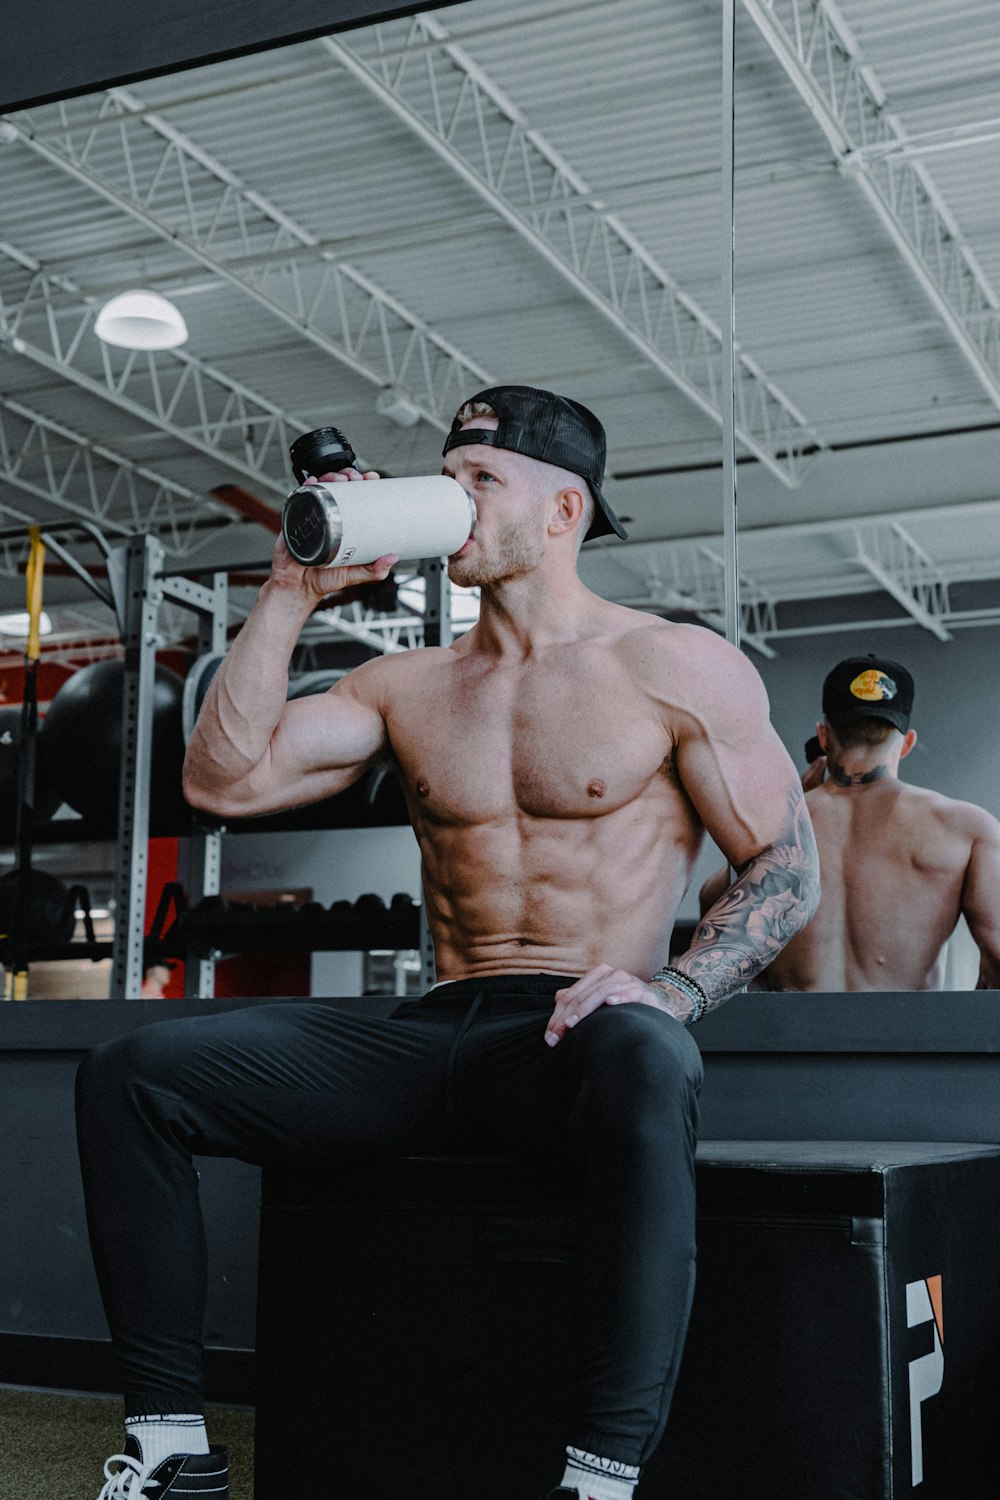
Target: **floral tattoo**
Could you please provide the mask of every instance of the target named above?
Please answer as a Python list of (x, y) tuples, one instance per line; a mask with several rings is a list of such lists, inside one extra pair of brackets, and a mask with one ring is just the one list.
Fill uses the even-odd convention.
[(788, 825), (784, 834), (743, 866), (736, 879), (699, 922), (691, 946), (674, 966), (698, 982), (708, 997), (708, 1009), (714, 1009), (763, 970), (794, 935), (807, 925), (819, 901), (819, 866), (813, 830), (800, 788), (794, 788), (789, 797)]

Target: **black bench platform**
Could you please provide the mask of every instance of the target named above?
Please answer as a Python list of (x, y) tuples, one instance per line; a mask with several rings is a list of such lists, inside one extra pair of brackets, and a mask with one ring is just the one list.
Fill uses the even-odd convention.
[[(1000, 1210), (1000, 1147), (925, 1142), (713, 1141), (698, 1148), (699, 1266), (694, 1312), (668, 1432), (637, 1491), (650, 1500), (996, 1500), (996, 1418), (1000, 1412), (1000, 1275), (996, 1266)], [(533, 1500), (559, 1477), (572, 1350), (569, 1313), (573, 1212), (552, 1173), (494, 1158), (411, 1158), (387, 1162), (264, 1171), (258, 1320), (256, 1500), (326, 1492), (332, 1460), (338, 1500), (412, 1500), (411, 1475), (419, 1468), (427, 1500)]]

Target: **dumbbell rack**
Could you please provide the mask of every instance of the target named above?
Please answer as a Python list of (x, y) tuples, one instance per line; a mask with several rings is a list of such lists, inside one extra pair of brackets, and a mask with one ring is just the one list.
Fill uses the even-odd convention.
[[(250, 903), (229, 903), (219, 895), (203, 897), (191, 907), (178, 886), (167, 886), (154, 922), (153, 939), (165, 958), (199, 962), (219, 953), (353, 951), (368, 951), (379, 948), (413, 950), (419, 947), (422, 908), (408, 893), (396, 893), (388, 905), (376, 894), (363, 894), (355, 901), (337, 900), (328, 909), (313, 901), (301, 906), (260, 907)], [(177, 913), (168, 927), (164, 917), (172, 898)]]

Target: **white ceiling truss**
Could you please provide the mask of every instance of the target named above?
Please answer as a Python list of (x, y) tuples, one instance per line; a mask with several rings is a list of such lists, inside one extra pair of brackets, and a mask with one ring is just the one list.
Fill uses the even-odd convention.
[[(1000, 533), (999, 500), (961, 506), (931, 508), (877, 519), (863, 518), (752, 529), (740, 536), (742, 640), (763, 657), (777, 656), (782, 638), (857, 629), (897, 628), (914, 623), (946, 642), (954, 628), (1000, 624), (1000, 602), (964, 609), (953, 603), (952, 590), (961, 583), (996, 583), (997, 569), (990, 556), (975, 560), (974, 538)], [(683, 613), (719, 630), (724, 605), (724, 567), (717, 534), (662, 542), (618, 543), (581, 554), (581, 575), (587, 585), (632, 607), (666, 615)], [(313, 614), (301, 638), (304, 647), (329, 637), (331, 631), (390, 654), (423, 644), (423, 619), (403, 608), (385, 615), (356, 602)], [(874, 606), (836, 622), (790, 619), (784, 606), (870, 595)], [(164, 646), (182, 639), (191, 626), (186, 614), (163, 606), (159, 629)], [(90, 631), (98, 637), (107, 632), (107, 616), (97, 610)], [(400, 587), (418, 583), (419, 574), (403, 569), (395, 574)], [(233, 598), (232, 611), (236, 619), (246, 615), (249, 604)], [(460, 605), (465, 618), (454, 623), (459, 632), (469, 624), (467, 599)], [(897, 611), (878, 605), (879, 594), (895, 602)]]
[(286, 494), (289, 482), (279, 476), (286, 467), (288, 443), (309, 426), (246, 386), (186, 351), (123, 351), (91, 337), (100, 299), (86, 295), (66, 276), (52, 275), (15, 246), (0, 241), (0, 257), (16, 268), (7, 294), (0, 288), (0, 338), (12, 351), (225, 466), (272, 493)]
[[(975, 560), (974, 537), (1000, 533), (1000, 500), (971, 505), (933, 508), (878, 519), (862, 518), (748, 530), (740, 538), (742, 640), (761, 655), (775, 657), (781, 638), (844, 629), (887, 628), (916, 623), (945, 642), (957, 626), (1000, 624), (1000, 604), (965, 610), (954, 605), (949, 590), (958, 583), (994, 582), (997, 568), (990, 558)], [(724, 600), (724, 565), (716, 535), (652, 543), (618, 543), (581, 554), (581, 573), (588, 586), (637, 608), (665, 614), (689, 613), (711, 628), (721, 629)], [(356, 604), (315, 616), (384, 651), (411, 649), (422, 642), (422, 619), (408, 614), (379, 615)], [(788, 620), (779, 613), (782, 605), (882, 593), (895, 602), (905, 613), (876, 608), (834, 625)], [(936, 545), (946, 554), (936, 561), (930, 552)], [(405, 585), (411, 575), (400, 572), (396, 580)]]
[(297, 334), (375, 386), (392, 388), (405, 396), (432, 425), (446, 431), (456, 406), (471, 387), (492, 384), (490, 375), (352, 265), (336, 258), (314, 235), (155, 112), (145, 111), (141, 101), (124, 88), (106, 92), (98, 121), (77, 122), (60, 104), (61, 134), (38, 136), (23, 115), (9, 120), (25, 145), (240, 291)]
[(948, 630), (942, 622), (950, 613), (948, 580), (898, 519), (888, 519), (876, 522), (860, 522), (854, 528), (857, 562), (922, 626), (943, 641), (951, 639)]
[[(960, 583), (996, 583), (997, 567), (990, 555), (975, 557), (975, 538), (1000, 535), (1000, 500), (970, 505), (932, 508), (875, 519), (863, 518), (747, 530), (739, 537), (743, 640), (754, 649), (772, 657), (781, 638), (849, 629), (893, 628), (916, 623), (945, 642), (955, 627), (1000, 624), (1000, 598), (985, 607), (961, 608), (952, 603), (951, 590)], [(716, 535), (667, 542), (627, 544), (582, 554), (581, 574), (590, 586), (636, 608), (668, 613), (684, 610), (715, 626), (722, 607), (722, 564)], [(832, 623), (784, 617), (781, 606), (880, 593), (889, 596), (904, 612), (875, 608)], [(625, 576), (630, 574), (635, 586), (629, 589)]]
[[(373, 647), (384, 654), (390, 654), (418, 647), (423, 644), (423, 619), (407, 612), (399, 612), (389, 615), (379, 614), (356, 601), (351, 604), (317, 612), (311, 617), (310, 626), (315, 623)], [(307, 630), (302, 638), (305, 645), (310, 642), (311, 631)], [(406, 574), (397, 574), (397, 582), (406, 581)]]
[[(155, 529), (177, 557), (190, 558), (207, 540), (203, 524), (207, 508), (225, 516), (225, 507), (130, 460), (78, 432), (37, 413), (19, 402), (0, 396), (0, 479), (28, 494), (48, 502), (67, 515), (75, 515), (95, 523), (109, 533), (126, 536), (143, 529)], [(0, 511), (15, 520), (34, 520), (3, 501)], [(17, 572), (17, 564), (7, 557), (4, 572)]]
[(1000, 301), (926, 166), (906, 149), (912, 144), (900, 119), (887, 108), (886, 93), (832, 0), (741, 0), (824, 135), (840, 167), (855, 181), (995, 406), (1000, 409)]
[[(397, 116), (668, 380), (710, 418), (721, 425), (722, 334), (718, 326), (684, 291), (620, 218), (609, 211), (574, 169), (432, 14), (375, 27), (351, 40), (324, 38), (322, 44), (333, 57)], [(817, 431), (748, 354), (738, 353), (735, 401), (738, 440), (786, 485), (798, 486), (810, 461), (826, 445)]]
[[(721, 255), (717, 12), (700, 0), (607, 0), (578, 7), (466, 0), (449, 8), (7, 116), (0, 123), (5, 217), (0, 263), (0, 526), (76, 517), (118, 537), (153, 528), (175, 567), (209, 561), (257, 572), (271, 542), (210, 493), (229, 481), (276, 507), (290, 486), (287, 451), (296, 435), (333, 419), (376, 466), (392, 473), (430, 473), (457, 401), (499, 379), (535, 378), (591, 403), (609, 428), (609, 497), (636, 540), (584, 548), (580, 573), (603, 596), (722, 629), (725, 575), (717, 517), (723, 356), (717, 297)], [(739, 324), (736, 401), (740, 478), (742, 631), (749, 648), (772, 656), (789, 635), (912, 623), (944, 642), (961, 626), (1000, 623), (989, 588), (1000, 581), (1000, 526), (988, 450), (1000, 405), (1000, 218), (981, 188), (1000, 160), (996, 49), (987, 0), (963, 0), (961, 27), (940, 0), (841, 0), (860, 42), (833, 0), (741, 0), (750, 24), (737, 37)], [(92, 331), (105, 297), (134, 284), (183, 298), (192, 339), (183, 349), (150, 353), (109, 348)], [(307, 649), (340, 634), (386, 652), (421, 644), (423, 624), (403, 603), (388, 617), (354, 603), (313, 616), (303, 637)], [(50, 650), (112, 651), (110, 613), (53, 571), (51, 594), (61, 618)], [(21, 609), (24, 544), (0, 538), (0, 568), (8, 609)], [(163, 603), (158, 627), (166, 645), (190, 634), (190, 614)], [(373, 395), (388, 388), (424, 419), (405, 432)], [(250, 589), (235, 587), (234, 621), (249, 608)], [(958, 150), (976, 145), (978, 176)]]

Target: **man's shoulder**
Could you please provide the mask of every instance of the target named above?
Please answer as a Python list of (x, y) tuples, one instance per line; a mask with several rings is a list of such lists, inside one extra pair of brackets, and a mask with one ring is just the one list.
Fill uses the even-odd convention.
[(420, 647), (412, 649), (382, 653), (363, 662), (349, 671), (341, 682), (353, 694), (360, 697), (381, 699), (426, 681), (426, 673), (444, 670), (454, 659), (450, 649), (441, 647)]
[(669, 667), (693, 669), (697, 671), (719, 669), (756, 674), (743, 654), (716, 632), (704, 626), (664, 620), (624, 606), (616, 606), (616, 647), (626, 656), (631, 655)]
[(737, 716), (741, 705), (752, 707), (754, 714), (768, 709), (762, 679), (742, 652), (707, 627), (671, 622), (645, 617), (650, 623), (623, 628), (615, 646), (618, 656), (633, 678), (657, 697), (662, 696), (679, 708), (686, 708), (710, 717), (717, 708), (729, 718)]
[(940, 792), (900, 781), (899, 786), (901, 805), (914, 815), (934, 822), (955, 834), (973, 841), (981, 838), (1000, 839), (1000, 822), (989, 811), (974, 803), (952, 798)]

